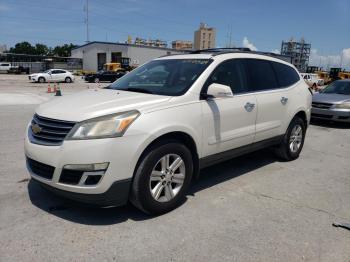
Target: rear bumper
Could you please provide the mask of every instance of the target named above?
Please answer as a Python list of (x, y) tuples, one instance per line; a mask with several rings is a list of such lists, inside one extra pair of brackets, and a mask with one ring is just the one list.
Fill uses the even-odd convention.
[(44, 188), (58, 196), (78, 202), (87, 204), (92, 205), (105, 207), (110, 206), (121, 206), (126, 204), (128, 200), (131, 183), (132, 179), (127, 179), (114, 182), (106, 192), (99, 194), (88, 194), (71, 192), (63, 190), (53, 187), (38, 180), (32, 177), (32, 180), (39, 184)]
[(311, 118), (317, 119), (321, 119), (333, 121), (344, 122), (350, 122), (350, 110), (345, 110), (341, 109), (337, 110), (333, 109), (328, 109), (312, 108), (311, 111)]

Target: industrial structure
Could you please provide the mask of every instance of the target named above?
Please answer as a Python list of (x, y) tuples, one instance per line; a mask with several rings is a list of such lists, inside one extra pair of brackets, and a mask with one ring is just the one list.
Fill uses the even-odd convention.
[(137, 45), (149, 46), (154, 47), (167, 48), (167, 42), (159, 39), (145, 39), (137, 37), (136, 36), (134, 44)]
[(199, 29), (194, 32), (194, 49), (199, 50), (213, 48), (215, 48), (216, 34), (216, 29), (212, 27), (208, 27), (207, 24), (203, 23), (201, 23)]
[(173, 49), (182, 50), (192, 50), (193, 48), (193, 43), (192, 41), (182, 40), (174, 40), (176, 41), (172, 41), (172, 47)]
[(302, 38), (299, 42), (294, 40), (292, 37), (289, 41), (282, 41), (281, 50), (281, 55), (291, 56), (292, 60), (292, 64), (301, 72), (306, 72), (309, 61), (310, 53), (311, 49), (311, 45), (310, 43), (306, 43), (304, 39)]
[(137, 66), (156, 58), (167, 55), (184, 53), (186, 51), (177, 50), (168, 48), (131, 44), (126, 43), (104, 42), (94, 41), (72, 49), (71, 54), (71, 58), (77, 58), (82, 59), (83, 63), (83, 70), (96, 71), (102, 69), (104, 64), (109, 63), (122, 63), (124, 59), (129, 59), (131, 67)]

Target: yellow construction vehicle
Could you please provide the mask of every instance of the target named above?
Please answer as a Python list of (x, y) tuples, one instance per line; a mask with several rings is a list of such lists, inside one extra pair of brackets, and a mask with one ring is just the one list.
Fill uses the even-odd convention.
[(104, 63), (103, 70), (108, 71), (118, 71), (123, 70), (121, 64), (122, 63), (106, 63), (105, 65)]
[(339, 78), (342, 79), (350, 79), (350, 72), (348, 72), (342, 71), (344, 72), (339, 72), (338, 75)]
[(318, 74), (319, 78), (324, 80), (324, 84), (328, 84), (331, 80), (328, 72), (324, 71), (315, 71), (314, 73)]
[(130, 62), (130, 58), (126, 57), (121, 57), (119, 61), (121, 62), (113, 62), (104, 64), (103, 69), (103, 70), (108, 71), (130, 71), (137, 67), (133, 66), (131, 66)]

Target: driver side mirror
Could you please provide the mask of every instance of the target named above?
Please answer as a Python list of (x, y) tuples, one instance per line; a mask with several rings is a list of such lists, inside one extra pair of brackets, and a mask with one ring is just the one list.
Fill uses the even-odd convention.
[(229, 86), (216, 83), (213, 83), (209, 85), (206, 96), (209, 97), (218, 98), (233, 97), (233, 94), (231, 89)]

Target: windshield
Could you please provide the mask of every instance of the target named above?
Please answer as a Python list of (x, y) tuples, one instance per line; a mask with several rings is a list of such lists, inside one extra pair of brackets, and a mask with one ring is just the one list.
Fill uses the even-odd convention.
[(48, 73), (52, 70), (47, 70), (42, 73)]
[(350, 95), (350, 81), (336, 81), (334, 82), (325, 88), (322, 92), (322, 93), (331, 94), (339, 94)]
[(167, 60), (154, 60), (132, 71), (116, 81), (109, 88), (113, 89), (154, 94), (172, 96), (176, 96), (184, 94), (191, 86), (194, 82), (207, 67), (210, 63), (210, 60), (206, 59), (171, 59)]

